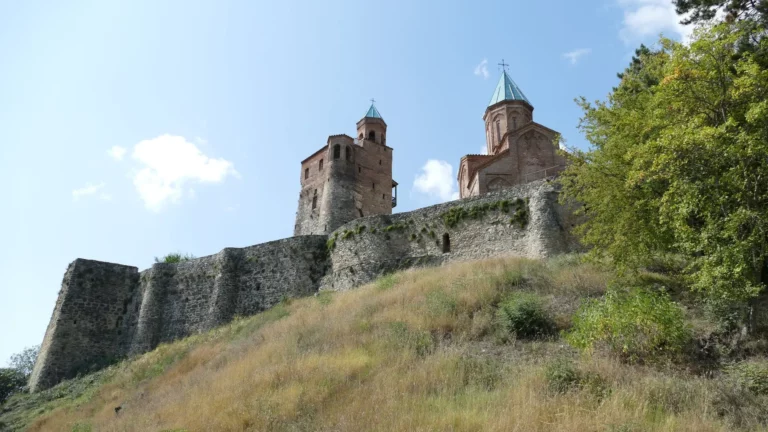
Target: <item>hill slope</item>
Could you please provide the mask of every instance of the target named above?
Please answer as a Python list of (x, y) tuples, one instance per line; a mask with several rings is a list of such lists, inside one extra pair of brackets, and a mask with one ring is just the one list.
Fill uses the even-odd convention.
[[(581, 356), (556, 335), (544, 340), (520, 341), (501, 331), (495, 318), (499, 303), (511, 293), (524, 290), (539, 298), (557, 328), (567, 329), (581, 298), (601, 296), (612, 274), (600, 268), (564, 257), (546, 262), (518, 259), (491, 260), (404, 272), (384, 277), (375, 283), (349, 292), (324, 294), (286, 302), (266, 312), (162, 347), (135, 359), (34, 395), (16, 395), (5, 405), (0, 420), (6, 428), (39, 431), (141, 431), (174, 430), (204, 431), (319, 430), (351, 431), (432, 430), (471, 431), (629, 431), (653, 430), (718, 431), (733, 430), (733, 418), (717, 416), (725, 411), (713, 408), (719, 399), (717, 381), (684, 372), (680, 367), (656, 368), (625, 365), (606, 355)], [(741, 410), (740, 424), (749, 428), (762, 414)], [(573, 376), (591, 377), (576, 386), (558, 386)]]

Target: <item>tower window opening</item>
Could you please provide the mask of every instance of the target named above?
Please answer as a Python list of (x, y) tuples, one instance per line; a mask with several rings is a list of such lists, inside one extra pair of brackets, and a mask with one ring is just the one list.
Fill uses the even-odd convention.
[(361, 173), (361, 168), (362, 167), (358, 166), (358, 173)]
[(373, 182), (372, 185), (372, 190), (375, 190), (375, 182)]
[(448, 233), (444, 233), (442, 237), (442, 252), (445, 253), (449, 253), (451, 245), (450, 244), (450, 238)]
[(496, 122), (496, 132), (497, 140), (499, 141), (501, 140), (500, 127), (500, 122), (498, 119)]
[(385, 199), (386, 198), (384, 193), (383, 195), (382, 193), (382, 199)]
[(379, 165), (382, 165), (382, 160), (379, 160)]
[(322, 171), (323, 169), (323, 159), (320, 159), (319, 164), (319, 171)]
[(357, 211), (358, 209), (359, 215), (360, 217), (364, 217), (364, 215), (362, 209), (358, 208)]
[(368, 137), (369, 140), (375, 141), (375, 131), (370, 131)]
[(350, 161), (351, 159), (351, 149), (349, 147), (345, 147), (345, 156), (347, 161)]
[(304, 173), (304, 177), (306, 180), (309, 176), (309, 168), (306, 168)]
[(333, 147), (333, 158), (335, 159), (339, 159), (340, 157), (340, 146), (341, 145), (337, 144)]
[(312, 208), (313, 210), (316, 209), (317, 205), (317, 196), (313, 196), (312, 203)]

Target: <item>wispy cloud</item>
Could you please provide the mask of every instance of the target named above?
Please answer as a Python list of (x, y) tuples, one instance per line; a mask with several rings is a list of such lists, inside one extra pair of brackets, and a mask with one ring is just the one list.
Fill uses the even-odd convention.
[(439, 199), (441, 202), (458, 199), (459, 195), (457, 189), (456, 179), (454, 178), (452, 166), (447, 161), (429, 159), (422, 168), (421, 173), (416, 176), (413, 187), (415, 191), (428, 196)]
[(480, 76), (486, 79), (489, 77), (488, 67), (487, 69), (488, 62), (487, 59), (483, 59), (480, 64), (478, 64), (474, 70), (474, 74), (477, 76)]
[(127, 149), (123, 147), (119, 146), (114, 146), (107, 151), (108, 155), (114, 159), (119, 161), (123, 159), (123, 158), (127, 152)]
[(688, 42), (693, 30), (693, 26), (680, 24), (681, 18), (676, 12), (673, 2), (669, 0), (618, 0), (618, 4), (623, 10), (624, 16), (619, 36), (628, 45), (652, 38), (656, 38), (660, 34), (664, 33), (669, 36), (676, 35), (684, 42)]
[(72, 190), (72, 194), (73, 200), (76, 201), (84, 197), (94, 196), (101, 200), (108, 201), (112, 199), (112, 196), (108, 193), (104, 191), (106, 186), (103, 182), (95, 185), (89, 183), (85, 186), (81, 188)]
[(148, 209), (154, 211), (160, 211), (168, 202), (179, 202), (183, 197), (194, 198), (196, 192), (190, 187), (194, 183), (222, 183), (226, 177), (231, 176), (239, 177), (239, 173), (234, 168), (233, 163), (221, 158), (214, 159), (202, 153), (194, 143), (187, 141), (184, 137), (165, 134), (155, 138), (139, 142), (133, 149), (132, 158), (139, 162), (143, 167), (133, 176), (133, 182), (139, 195)]
[(577, 64), (581, 57), (585, 56), (591, 53), (592, 50), (589, 48), (580, 48), (582, 49), (577, 49), (563, 54), (563, 58), (568, 59), (572, 65)]

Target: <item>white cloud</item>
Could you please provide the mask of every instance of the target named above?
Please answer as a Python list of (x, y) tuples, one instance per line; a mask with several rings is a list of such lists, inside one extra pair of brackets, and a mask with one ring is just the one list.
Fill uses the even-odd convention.
[(166, 134), (155, 138), (139, 142), (133, 149), (132, 157), (144, 166), (133, 176), (133, 182), (146, 207), (153, 211), (159, 211), (169, 202), (179, 202), (184, 196), (195, 197), (195, 191), (188, 186), (195, 183), (221, 183), (229, 175), (240, 177), (231, 162), (224, 159), (214, 159), (207, 156), (200, 151), (195, 144), (188, 141), (183, 137)]
[(577, 49), (563, 54), (563, 57), (569, 60), (572, 65), (576, 65), (580, 58), (591, 53), (592, 50), (589, 48), (580, 48), (582, 49)]
[(673, 2), (669, 0), (618, 0), (619, 6), (623, 9), (624, 15), (623, 24), (619, 35), (626, 44), (631, 44), (658, 37), (659, 34), (664, 33), (671, 37), (670, 33), (677, 35), (684, 42), (688, 42), (693, 30), (693, 26), (680, 24), (683, 17), (677, 15)]
[(487, 67), (488, 62), (487, 59), (483, 59), (480, 64), (478, 64), (474, 70), (474, 74), (478, 76), (482, 76), (485, 80), (489, 77), (489, 73)]
[(445, 161), (429, 159), (422, 168), (422, 173), (418, 174), (414, 181), (414, 189), (418, 192), (434, 197), (438, 198), (442, 201), (454, 200), (459, 198), (459, 194), (457, 190), (457, 182), (453, 174), (453, 169), (451, 165)]
[(485, 145), (483, 145), (478, 153), (478, 154), (482, 155), (486, 155), (487, 153), (487, 146)]
[(128, 150), (123, 147), (119, 146), (114, 146), (107, 152), (109, 156), (118, 161), (122, 160)]
[(73, 200), (76, 201), (83, 197), (91, 196), (95, 196), (99, 199), (106, 201), (112, 200), (112, 196), (108, 193), (104, 191), (106, 185), (103, 182), (95, 185), (89, 183), (84, 187), (77, 189), (73, 189), (72, 194)]

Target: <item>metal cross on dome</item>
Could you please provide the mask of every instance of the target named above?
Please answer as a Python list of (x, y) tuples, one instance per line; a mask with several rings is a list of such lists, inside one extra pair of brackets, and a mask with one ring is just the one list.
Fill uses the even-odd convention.
[(504, 62), (504, 58), (503, 60), (502, 58), (501, 63), (497, 64), (502, 67), (502, 70), (506, 72), (509, 65)]

